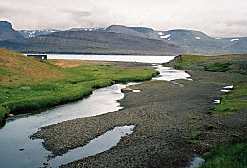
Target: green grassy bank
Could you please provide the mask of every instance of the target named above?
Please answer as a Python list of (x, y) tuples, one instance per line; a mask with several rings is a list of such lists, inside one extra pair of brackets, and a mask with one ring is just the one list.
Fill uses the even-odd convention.
[(125, 83), (131, 81), (141, 81), (150, 79), (158, 73), (151, 68), (139, 67), (118, 66), (113, 64), (104, 64), (99, 63), (95, 64), (85, 63), (81, 63), (77, 66), (73, 67), (62, 67), (55, 65), (55, 61), (47, 62), (41, 62), (31, 58), (28, 58), (20, 54), (1, 49), (0, 52), (0, 119), (4, 118), (7, 114), (11, 113), (16, 114), (33, 112), (80, 99), (91, 94), (94, 89), (108, 86), (114, 83)]
[[(217, 81), (223, 83), (228, 83), (229, 81), (234, 85), (234, 89), (229, 93), (221, 95), (221, 104), (216, 105), (212, 110), (213, 114), (220, 115), (226, 115), (229, 117), (230, 114), (246, 111), (247, 107), (247, 55), (235, 55), (213, 56), (183, 55), (178, 57), (173, 61), (168, 64), (177, 69), (181, 69), (191, 71), (205, 71), (213, 75), (216, 73), (222, 73), (223, 78)], [(201, 168), (242, 168), (247, 167), (247, 144), (246, 140), (238, 139), (239, 143), (220, 144), (211, 151), (205, 156), (206, 162)]]
[(186, 55), (180, 56), (176, 60), (169, 63), (172, 66), (177, 69), (191, 70), (196, 71), (205, 71), (210, 72), (214, 75), (214, 72), (224, 73), (228, 75), (231, 81), (234, 86), (234, 90), (227, 94), (223, 95), (221, 103), (214, 108), (213, 112), (221, 114), (229, 114), (235, 112), (239, 112), (240, 110), (247, 109), (247, 55), (233, 55), (211, 56)]
[(212, 151), (208, 154), (203, 157), (206, 159), (206, 163), (200, 168), (246, 168), (247, 164), (247, 144), (245, 143), (237, 143), (235, 144), (225, 145), (221, 145), (217, 147)]

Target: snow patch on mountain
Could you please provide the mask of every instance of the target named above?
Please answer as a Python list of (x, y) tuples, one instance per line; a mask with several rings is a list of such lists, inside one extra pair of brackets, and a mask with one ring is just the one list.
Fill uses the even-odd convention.
[(60, 30), (50, 29), (47, 29), (43, 30), (21, 30), (20, 33), (26, 38), (31, 38), (42, 35), (47, 35), (58, 31)]
[(238, 41), (240, 40), (236, 38), (237, 39), (232, 39), (230, 40), (231, 42)]
[(73, 28), (68, 31), (91, 31), (89, 32), (93, 31), (97, 31), (104, 30), (107, 28), (92, 27), (90, 28)]
[(166, 34), (168, 35), (163, 35), (159, 37), (162, 39), (170, 39), (171, 35), (172, 34)]
[(163, 36), (165, 34), (162, 32), (158, 32), (158, 35)]

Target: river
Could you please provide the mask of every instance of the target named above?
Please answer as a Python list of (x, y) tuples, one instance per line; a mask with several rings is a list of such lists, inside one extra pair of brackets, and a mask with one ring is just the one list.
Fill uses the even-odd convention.
[[(0, 168), (26, 168), (30, 167), (34, 168), (43, 167), (43, 163), (47, 163), (48, 159), (52, 154), (43, 147), (42, 140), (33, 140), (29, 137), (36, 132), (42, 127), (78, 118), (89, 117), (116, 111), (120, 110), (122, 108), (118, 101), (122, 99), (124, 95), (121, 91), (121, 89), (127, 86), (119, 83), (111, 86), (95, 90), (91, 96), (82, 100), (53, 108), (38, 114), (29, 114), (17, 116), (8, 119), (5, 126), (0, 131)], [(50, 54), (47, 59), (68, 59), (91, 60), (114, 61), (137, 62), (159, 64), (167, 62), (175, 58), (172, 56), (132, 56), (110, 55), (68, 55)], [(98, 139), (92, 140), (92, 144), (103, 139), (108, 143), (104, 149), (107, 150), (116, 145), (119, 140), (125, 135), (121, 129), (126, 130), (126, 135), (127, 134), (132, 133), (133, 126), (123, 126), (123, 128), (117, 127)], [(156, 80), (165, 80), (170, 81), (176, 79), (188, 79), (191, 77), (186, 72), (174, 70), (170, 68), (165, 68), (159, 65), (154, 65), (160, 72), (160, 76), (153, 79)], [(65, 162), (61, 156), (58, 163), (56, 160), (55, 168)], [(82, 150), (86, 148), (90, 151), (90, 143), (85, 147), (78, 150)], [(92, 154), (94, 154), (104, 151), (103, 149), (99, 149)], [(87, 152), (86, 156), (91, 156)], [(67, 159), (66, 154), (64, 159)], [(129, 127), (132, 129), (125, 129)], [(119, 136), (118, 132), (122, 134)], [(108, 136), (110, 139), (106, 140)], [(114, 138), (112, 137), (121, 137), (119, 138)], [(73, 153), (69, 155), (74, 156)], [(114, 141), (111, 142), (112, 138)]]

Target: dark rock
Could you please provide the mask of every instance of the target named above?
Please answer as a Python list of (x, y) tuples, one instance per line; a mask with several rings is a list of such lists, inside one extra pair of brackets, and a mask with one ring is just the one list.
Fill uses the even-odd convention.
[(8, 114), (8, 117), (14, 117), (14, 114), (10, 114), (12, 113)]
[(128, 88), (125, 88), (121, 89), (121, 92), (124, 93), (128, 93), (132, 92), (132, 89)]

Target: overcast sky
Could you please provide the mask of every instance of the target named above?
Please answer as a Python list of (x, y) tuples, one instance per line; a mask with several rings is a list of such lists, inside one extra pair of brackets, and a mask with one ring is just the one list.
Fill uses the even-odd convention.
[(1, 0), (0, 5), (0, 20), (7, 20), (12, 22), (15, 29), (39, 29), (50, 28), (65, 29), (73, 27), (96, 27), (108, 26), (112, 24), (119, 24), (131, 26), (146, 26), (161, 30), (180, 28), (194, 29), (203, 31), (213, 36), (247, 36), (247, 0)]

